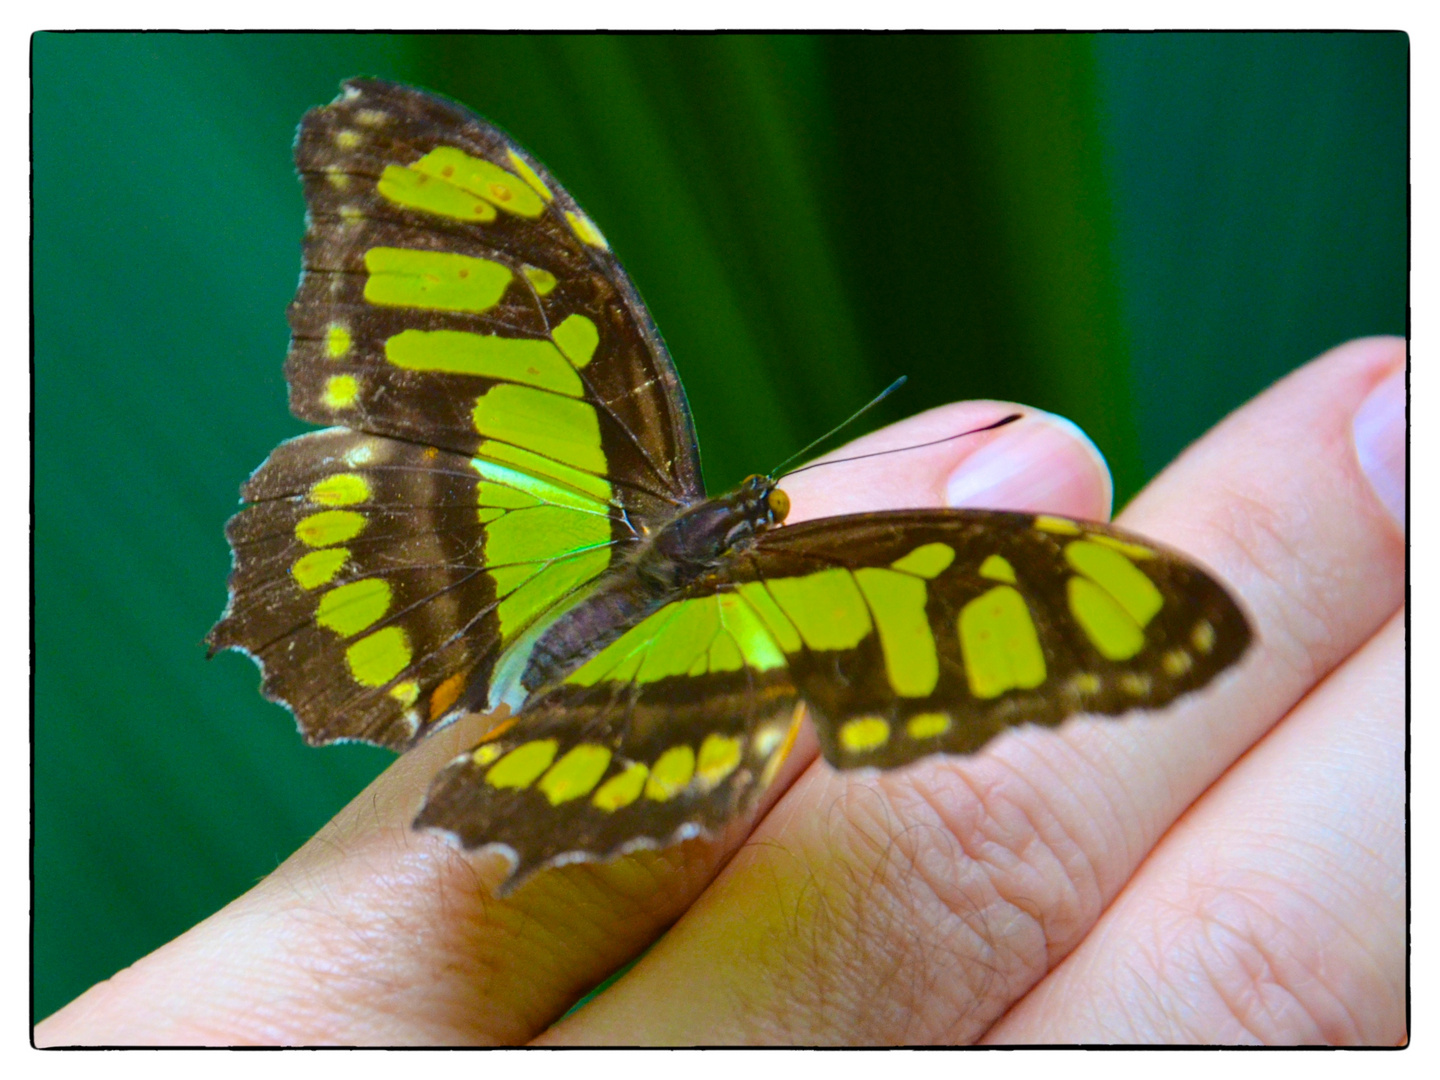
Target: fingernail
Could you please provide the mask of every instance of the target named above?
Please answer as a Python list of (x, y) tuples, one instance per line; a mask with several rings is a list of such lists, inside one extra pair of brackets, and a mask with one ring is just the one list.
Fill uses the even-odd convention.
[(1405, 485), (1407, 460), (1405, 441), (1405, 371), (1401, 368), (1378, 384), (1370, 393), (1355, 414), (1352, 426), (1353, 436), (1359, 463), (1381, 503), (1402, 528), (1406, 526)]
[(944, 492), (948, 506), (1056, 513), (1087, 518), (1108, 518), (1112, 495), (1110, 476), (1102, 455), (1092, 442), (1075, 424), (1051, 413), (1028, 412), (1022, 420), (1003, 429), (989, 442), (964, 459), (949, 478)]

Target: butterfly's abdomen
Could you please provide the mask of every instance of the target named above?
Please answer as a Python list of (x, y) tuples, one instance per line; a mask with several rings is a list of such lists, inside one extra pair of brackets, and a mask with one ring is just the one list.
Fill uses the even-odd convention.
[(717, 569), (731, 551), (781, 519), (769, 497), (775, 485), (765, 478), (752, 477), (731, 493), (701, 502), (685, 510), (646, 539), (628, 561), (617, 568), (610, 579), (546, 630), (531, 653), (521, 684), (531, 692), (563, 679), (598, 651), (681, 594), (694, 582)]
[(596, 650), (608, 644), (663, 605), (668, 594), (651, 589), (633, 573), (621, 573), (560, 618), (543, 634), (533, 649), (521, 681), (526, 691), (532, 691), (561, 679)]

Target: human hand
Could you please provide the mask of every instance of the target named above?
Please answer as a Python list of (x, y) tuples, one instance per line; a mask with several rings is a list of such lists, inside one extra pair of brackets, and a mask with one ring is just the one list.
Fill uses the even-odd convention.
[[(1154, 715), (1009, 732), (972, 757), (936, 757), (884, 775), (834, 772), (804, 737), (757, 811), (718, 839), (545, 872), (498, 901), (502, 860), (470, 856), (408, 826), (434, 773), (484, 731), (483, 718), (461, 721), (401, 758), (271, 876), (199, 926), (88, 992), (36, 1028), (37, 1044), (732, 1044), (889, 1044), (995, 1042), (1400, 1043), (1405, 1033), (1404, 696), (1404, 342), (1376, 338), (1344, 345), (1278, 383), (1195, 444), (1127, 508), (1118, 523), (1196, 557), (1241, 598), (1257, 640), (1239, 667), (1202, 692)], [(824, 514), (910, 506), (968, 505), (1106, 518), (1110, 481), (1089, 444), (1060, 421), (1034, 414), (990, 436), (808, 472), (787, 482), (795, 521)], [(834, 456), (913, 444), (995, 419), (996, 405), (970, 402), (934, 410), (862, 439)], [(652, 942), (636, 967), (586, 1008), (556, 1023), (578, 997)]]

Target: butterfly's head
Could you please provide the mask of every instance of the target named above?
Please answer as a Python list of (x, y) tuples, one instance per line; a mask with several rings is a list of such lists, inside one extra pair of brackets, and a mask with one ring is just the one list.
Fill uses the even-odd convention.
[(777, 486), (775, 478), (753, 473), (743, 481), (736, 491), (746, 512), (746, 517), (756, 525), (757, 531), (783, 523), (790, 510), (790, 500), (787, 494)]

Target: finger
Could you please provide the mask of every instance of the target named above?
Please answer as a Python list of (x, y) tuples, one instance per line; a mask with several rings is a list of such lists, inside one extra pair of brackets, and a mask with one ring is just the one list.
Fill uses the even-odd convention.
[[(611, 864), (569, 866), (538, 875), (502, 902), (491, 895), (506, 871), (503, 859), (462, 855), (434, 836), (408, 828), (434, 773), (483, 734), (488, 721), (478, 716), (443, 730), (394, 764), (327, 827), (260, 886), (184, 936), (79, 999), (37, 1029), (37, 1039), (50, 1043), (338, 1043), (342, 1044), (513, 1043), (531, 1037), (661, 933), (696, 897), (749, 831), (744, 821), (718, 839), (628, 857)], [(1064, 511), (1095, 518), (1108, 512), (1109, 475), (1093, 446), (1068, 423), (1046, 414), (991, 402), (946, 406), (869, 436), (836, 455), (921, 443), (981, 426), (1019, 410), (1028, 420), (990, 433), (865, 462), (799, 474), (792, 485), (797, 517), (839, 512), (865, 487), (869, 501), (900, 500), (896, 505), (936, 505), (974, 454), (1002, 454), (1012, 467), (1008, 474), (992, 465), (984, 493), (996, 505), (1026, 508), (1048, 476), (1068, 493)], [(762, 813), (814, 755), (814, 741), (799, 743), (760, 809)]]
[(1346, 345), (1292, 375), (1220, 425), (1155, 482), (1123, 517), (1122, 523), (1201, 559), (1239, 592), (1254, 618), (1257, 643), (1238, 672), (1154, 721), (1072, 724), (1058, 733), (1014, 731), (973, 759), (937, 759), (878, 777), (838, 775), (817, 763), (793, 786), (711, 890), (623, 981), (552, 1034), (557, 1041), (882, 1043), (974, 1040), (1079, 943), (1155, 843), (1186, 807), (1336, 663), (1370, 637), (1402, 601), (1402, 552), (1399, 534), (1358, 461), (1352, 423), (1368, 394), (1403, 363), (1403, 342), (1379, 340)]
[(1398, 613), (1381, 632), (1317, 688), (1178, 824), (1078, 950), (986, 1034), (986, 1042), (1022, 1043), (1125, 1042), (1396, 1045), (1405, 1038), (1405, 931), (1404, 624)]
[[(941, 506), (1049, 512), (1094, 520), (1108, 520), (1112, 495), (1111, 477), (1102, 455), (1086, 435), (1070, 421), (1048, 412), (1001, 402), (967, 402), (937, 408), (854, 441), (780, 481), (792, 500), (791, 521), (842, 514)], [(1017, 413), (1022, 419), (997, 430), (964, 435)], [(936, 440), (952, 440), (926, 446)]]

